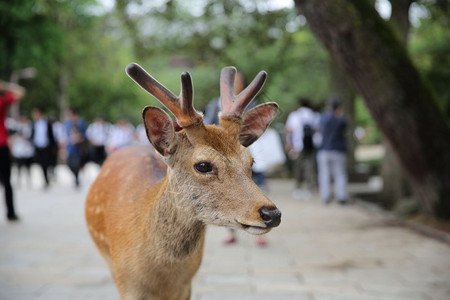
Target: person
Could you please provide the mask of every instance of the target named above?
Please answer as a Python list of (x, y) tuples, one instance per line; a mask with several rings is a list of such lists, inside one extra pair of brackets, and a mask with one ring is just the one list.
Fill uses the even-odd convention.
[(5, 125), (5, 121), (8, 107), (15, 102), (23, 98), (25, 91), (22, 87), (16, 84), (8, 83), (0, 81), (0, 180), (4, 188), (5, 199), (7, 215), (7, 221), (17, 221), (18, 219), (14, 207), (13, 191), (11, 183), (11, 158), (8, 143), (8, 132)]
[(219, 115), (221, 103), (220, 102), (220, 98), (216, 97), (209, 101), (206, 106), (204, 112), (204, 124), (208, 125), (209, 124), (219, 124)]
[(346, 156), (347, 146), (345, 136), (345, 132), (347, 125), (346, 119), (343, 114), (343, 107), (341, 102), (336, 99), (332, 99), (329, 104), (329, 108), (321, 115), (319, 123), (319, 128), (322, 134), (322, 144), (318, 153), (318, 174), (319, 190), (321, 198), (324, 204), (330, 203), (331, 199), (331, 178), (334, 182), (335, 196), (339, 204), (345, 204), (348, 200), (347, 189)]
[(11, 138), (11, 153), (18, 170), (18, 181), (19, 187), (21, 182), (21, 173), (22, 167), (25, 167), (28, 177), (28, 184), (31, 184), (31, 165), (33, 161), (34, 153), (34, 147), (30, 140), (32, 132), (32, 127), (31, 123), (26, 116), (21, 115), (15, 125), (14, 131), (15, 131)]
[(94, 120), (94, 122), (89, 125), (86, 131), (86, 136), (89, 142), (90, 153), (91, 161), (101, 166), (106, 158), (106, 142), (107, 142), (110, 129), (110, 124), (106, 123), (104, 119), (98, 116)]
[(35, 150), (35, 160), (41, 168), (44, 176), (45, 184), (44, 188), (48, 188), (50, 184), (49, 175), (49, 169), (52, 165), (52, 163), (57, 152), (56, 149), (57, 147), (53, 132), (52, 124), (44, 115), (42, 109), (38, 108), (34, 108), (32, 111), (33, 123), (32, 129), (31, 140), (34, 146)]
[(67, 111), (67, 118), (64, 125), (65, 126), (66, 136), (65, 140), (66, 146), (67, 164), (74, 176), (75, 182), (75, 186), (78, 188), (80, 185), (79, 177), (79, 173), (87, 161), (88, 155), (88, 150), (86, 138), (86, 124), (84, 120), (79, 116), (77, 110), (72, 108)]
[(129, 123), (124, 119), (119, 119), (116, 123), (111, 129), (110, 132), (107, 146), (109, 154), (120, 148), (133, 144), (135, 140), (135, 130), (134, 126)]
[(307, 198), (311, 197), (313, 189), (315, 185), (315, 157), (314, 134), (316, 130), (318, 121), (318, 117), (311, 107), (310, 100), (306, 98), (299, 98), (299, 108), (289, 114), (286, 123), (285, 131), (286, 137), (286, 150), (288, 154), (294, 161), (293, 172), (295, 180), (295, 189), (293, 195), (296, 199), (302, 198)]
[(149, 141), (144, 124), (140, 123), (136, 128), (135, 132), (136, 138), (136, 142), (138, 145), (142, 145), (151, 146), (151, 144)]

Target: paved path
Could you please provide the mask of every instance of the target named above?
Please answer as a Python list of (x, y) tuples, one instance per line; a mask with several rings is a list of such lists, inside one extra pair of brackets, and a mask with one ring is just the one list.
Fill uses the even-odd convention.
[[(247, 299), (343, 299), (405, 299), (450, 300), (450, 246), (420, 235), (394, 224), (381, 214), (364, 210), (355, 205), (341, 206), (334, 204), (323, 206), (316, 200), (295, 200), (290, 197), (292, 184), (288, 181), (275, 180), (270, 182), (270, 196), (283, 212), (282, 223), (267, 236), (269, 243), (266, 248), (257, 248), (254, 237), (240, 232), (237, 244), (223, 247), (222, 242), (228, 232), (222, 228), (210, 227), (207, 234), (204, 260), (201, 268), (194, 281), (192, 300)], [(47, 191), (42, 190), (38, 170), (33, 170), (33, 186), (16, 189), (16, 202), (21, 221), (12, 225), (0, 218), (0, 300), (57, 299), (120, 299), (105, 265), (90, 239), (84, 222), (83, 207), (88, 186), (95, 176), (96, 170), (91, 166), (85, 171), (83, 188), (74, 190), (66, 169), (58, 168), (58, 183)], [(4, 215), (4, 207), (0, 204), (0, 215)]]

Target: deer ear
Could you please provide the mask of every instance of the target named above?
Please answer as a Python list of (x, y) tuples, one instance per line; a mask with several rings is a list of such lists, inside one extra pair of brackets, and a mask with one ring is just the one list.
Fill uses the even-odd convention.
[(161, 109), (157, 107), (153, 106), (146, 106), (142, 113), (147, 136), (149, 140), (154, 147), (161, 155), (166, 156), (170, 155), (173, 151), (174, 141), (175, 137), (174, 130), (174, 125), (171, 117), (165, 112)]
[(240, 142), (243, 146), (248, 147), (254, 142), (261, 136), (272, 121), (276, 114), (278, 110), (278, 105), (272, 102), (268, 102), (257, 106), (251, 109), (244, 114), (239, 137)]

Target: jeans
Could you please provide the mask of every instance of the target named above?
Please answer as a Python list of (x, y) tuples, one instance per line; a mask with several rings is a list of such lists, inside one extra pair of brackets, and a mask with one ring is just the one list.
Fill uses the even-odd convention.
[(334, 183), (335, 196), (338, 201), (346, 201), (348, 196), (346, 188), (347, 184), (346, 163), (346, 154), (345, 152), (330, 150), (320, 150), (318, 153), (318, 173), (319, 189), (320, 195), (323, 201), (327, 202), (331, 200), (331, 179), (333, 179)]

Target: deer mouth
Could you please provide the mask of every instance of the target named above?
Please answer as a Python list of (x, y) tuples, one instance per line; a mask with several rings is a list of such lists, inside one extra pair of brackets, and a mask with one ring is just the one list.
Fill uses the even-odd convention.
[(255, 235), (267, 233), (271, 228), (259, 226), (244, 224), (236, 220), (235, 220), (240, 226), (243, 230), (251, 234), (253, 234)]

